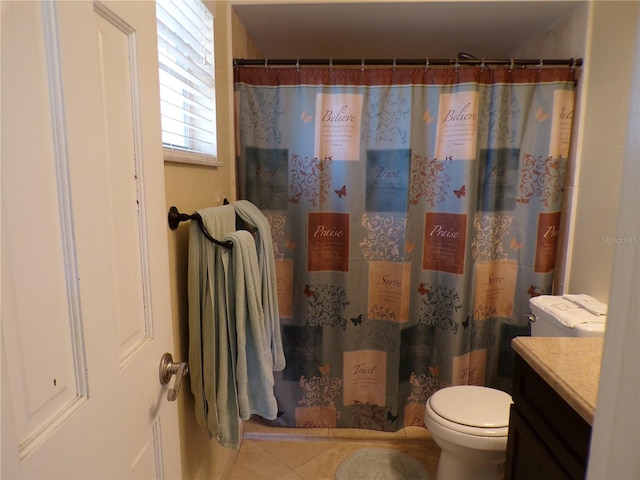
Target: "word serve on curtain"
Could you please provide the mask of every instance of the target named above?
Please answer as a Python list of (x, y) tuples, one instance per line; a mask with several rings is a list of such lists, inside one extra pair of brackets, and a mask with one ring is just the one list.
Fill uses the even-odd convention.
[(551, 291), (574, 104), (574, 72), (569, 68), (502, 69), (481, 67), (369, 69), (239, 67), (235, 71), (238, 171), (240, 194), (263, 210), (271, 225), (277, 262), (281, 323), (287, 366), (275, 380), (280, 413), (278, 425), (302, 427), (349, 427), (393, 431), (405, 425), (423, 425), (424, 403), (437, 389), (450, 385), (479, 384), (510, 390), (513, 358), (509, 343), (514, 336), (530, 334), (526, 317), (529, 297)]

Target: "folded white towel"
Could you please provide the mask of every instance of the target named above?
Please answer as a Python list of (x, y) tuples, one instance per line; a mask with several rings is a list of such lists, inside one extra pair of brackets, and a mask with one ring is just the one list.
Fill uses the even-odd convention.
[(564, 294), (563, 297), (574, 303), (587, 310), (594, 315), (605, 316), (607, 315), (607, 310), (608, 306), (601, 302), (588, 295), (584, 294)]
[(589, 311), (583, 308), (579, 305), (562, 296), (543, 295), (529, 299), (531, 304), (557, 320), (564, 325), (573, 329), (576, 325), (586, 323), (601, 323), (606, 320), (606, 316), (595, 315)]

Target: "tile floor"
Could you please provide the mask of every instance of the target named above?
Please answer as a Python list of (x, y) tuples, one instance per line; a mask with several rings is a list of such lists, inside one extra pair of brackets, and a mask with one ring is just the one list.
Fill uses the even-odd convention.
[(293, 480), (333, 480), (335, 471), (343, 459), (356, 450), (367, 447), (383, 447), (397, 449), (413, 457), (424, 466), (431, 479), (435, 479), (440, 450), (434, 442), (426, 429), (419, 427), (409, 427), (393, 433), (354, 429), (301, 429), (270, 427), (250, 419), (243, 427), (244, 432), (242, 445), (233, 466), (228, 480), (258, 480), (262, 479)]

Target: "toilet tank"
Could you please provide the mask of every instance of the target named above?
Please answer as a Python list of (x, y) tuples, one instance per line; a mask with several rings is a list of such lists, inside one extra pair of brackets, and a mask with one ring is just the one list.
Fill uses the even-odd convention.
[(541, 295), (530, 299), (531, 316), (531, 335), (535, 337), (603, 337), (606, 325), (607, 304), (606, 305), (587, 295), (565, 295), (561, 296)]

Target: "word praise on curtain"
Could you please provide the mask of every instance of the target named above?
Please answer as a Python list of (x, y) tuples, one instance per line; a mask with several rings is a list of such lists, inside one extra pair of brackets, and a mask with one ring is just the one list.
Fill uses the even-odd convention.
[(526, 316), (530, 297), (551, 292), (574, 105), (574, 71), (570, 68), (406, 68), (370, 69), (238, 67), (235, 71), (238, 172), (240, 195), (260, 208), (270, 222), (277, 264), (278, 298), (287, 368), (277, 374), (275, 390), (279, 411), (278, 425), (298, 427), (347, 427), (394, 431), (406, 425), (422, 425), (426, 398), (444, 386), (464, 384), (486, 385), (510, 391), (514, 357), (509, 344), (515, 336), (531, 334)]

